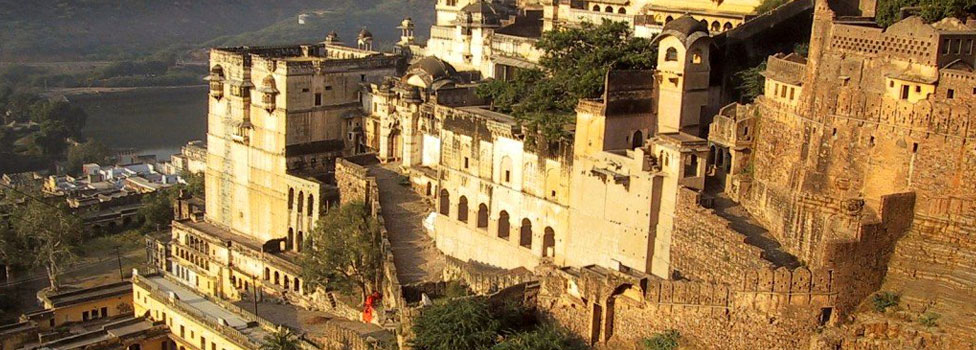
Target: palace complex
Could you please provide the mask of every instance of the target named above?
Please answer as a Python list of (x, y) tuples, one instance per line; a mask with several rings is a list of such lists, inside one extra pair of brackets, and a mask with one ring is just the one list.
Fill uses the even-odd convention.
[[(459, 281), (478, 294), (503, 295), (515, 287), (539, 314), (562, 325), (597, 349), (637, 349), (642, 338), (677, 329), (692, 349), (976, 349), (976, 200), (976, 93), (976, 21), (948, 18), (930, 24), (910, 15), (883, 29), (874, 22), (875, 0), (795, 0), (766, 13), (754, 13), (759, 1), (524, 1), (438, 0), (428, 42), (419, 43), (409, 17), (396, 26), (402, 36), (391, 53), (373, 51), (372, 34), (364, 29), (347, 45), (333, 32), (321, 43), (295, 46), (219, 48), (211, 50), (205, 177), (206, 199), (180, 196), (171, 228), (146, 239), (151, 268), (134, 271), (131, 282), (50, 297), (45, 310), (0, 328), (0, 349), (254, 349), (280, 325), (295, 330), (307, 349), (409, 349), (410, 323), (423, 306), (421, 295), (442, 293), (445, 281)], [(487, 79), (508, 80), (517, 70), (538, 67), (543, 52), (533, 46), (545, 32), (605, 19), (627, 22), (636, 36), (652, 39), (659, 52), (654, 70), (610, 70), (601, 97), (579, 100), (565, 138), (550, 139), (523, 126), (521, 119), (495, 110), (475, 90)], [(305, 281), (298, 261), (309, 234), (329, 207), (358, 200), (383, 223), (381, 301), (365, 306)], [(731, 76), (764, 60), (764, 92), (751, 103), (739, 103)], [(878, 292), (900, 295), (898, 310), (877, 313), (871, 304)], [(808, 41), (809, 52), (792, 52), (793, 43)]]

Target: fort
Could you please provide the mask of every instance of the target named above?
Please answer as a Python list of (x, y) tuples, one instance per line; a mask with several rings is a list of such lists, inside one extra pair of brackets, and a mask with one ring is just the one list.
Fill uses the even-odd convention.
[[(411, 348), (412, 324), (432, 297), (446, 295), (447, 283), (459, 283), (473, 293), (501, 298), (519, 294), (542, 318), (560, 324), (594, 349), (639, 349), (642, 341), (662, 332), (679, 331), (684, 349), (976, 349), (976, 258), (973, 233), (976, 162), (974, 107), (976, 100), (976, 21), (949, 18), (930, 23), (910, 14), (884, 29), (875, 23), (875, 0), (796, 0), (764, 13), (754, 13), (758, 1), (552, 1), (532, 2), (439, 0), (429, 41), (419, 44), (409, 17), (397, 25), (402, 37), (391, 54), (372, 50), (372, 34), (364, 28), (348, 47), (332, 32), (320, 43), (293, 46), (220, 48), (211, 50), (207, 144), (193, 147), (197, 168), (205, 157), (206, 199), (180, 196), (171, 229), (146, 239), (152, 268), (137, 272), (130, 286), (134, 311), (121, 316), (144, 324), (143, 347), (155, 349), (252, 349), (281, 325), (299, 333), (304, 348), (329, 349)], [(538, 68), (544, 53), (533, 45), (547, 32), (605, 19), (624, 22), (637, 37), (651, 40), (658, 52), (653, 70), (609, 70), (599, 97), (579, 99), (563, 138), (548, 138), (517, 116), (501, 112), (476, 89), (490, 79), (508, 81), (520, 70)], [(382, 257), (377, 292), (383, 297), (375, 310), (307, 280), (299, 262), (319, 219), (335, 206), (357, 202), (381, 225), (376, 238)], [(19, 324), (0, 328), (5, 349), (35, 344), (46, 318), (27, 314)], [(731, 79), (736, 71), (765, 61), (761, 94), (752, 101), (738, 100)], [(871, 307), (874, 296), (896, 293), (901, 301), (888, 311)], [(809, 52), (792, 52), (796, 40), (809, 42)], [(919, 321), (925, 315), (937, 315), (937, 323)], [(165, 340), (154, 338), (158, 329), (169, 334)]]

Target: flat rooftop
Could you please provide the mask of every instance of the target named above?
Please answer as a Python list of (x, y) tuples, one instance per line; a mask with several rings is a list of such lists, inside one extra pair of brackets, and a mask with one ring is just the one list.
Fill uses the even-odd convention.
[(152, 276), (143, 278), (156, 286), (164, 293), (173, 293), (184, 306), (200, 313), (210, 320), (216, 322), (220, 319), (224, 320), (231, 327), (240, 330), (249, 328), (249, 321), (242, 316), (230, 311), (214, 302), (207, 299), (186, 287), (182, 285), (161, 276)]
[(132, 286), (131, 282), (125, 281), (116, 283), (104, 285), (92, 288), (84, 289), (48, 296), (47, 301), (54, 307), (61, 307), (109, 297), (124, 295), (132, 293)]

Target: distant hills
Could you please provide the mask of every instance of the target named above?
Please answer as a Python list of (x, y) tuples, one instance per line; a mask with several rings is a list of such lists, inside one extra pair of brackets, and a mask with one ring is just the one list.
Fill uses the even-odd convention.
[[(249, 44), (258, 45), (318, 41), (330, 30), (337, 30), (343, 38), (351, 42), (360, 28), (366, 26), (373, 32), (380, 47), (391, 45), (399, 36), (394, 28), (404, 16), (413, 16), (418, 25), (418, 36), (424, 33), (432, 21), (434, 1), (430, 0), (30, 0), (0, 0), (0, 60), (8, 62), (94, 60), (116, 60), (146, 57), (161, 51), (174, 51), (200, 47)], [(299, 13), (311, 13), (305, 25), (298, 25)]]

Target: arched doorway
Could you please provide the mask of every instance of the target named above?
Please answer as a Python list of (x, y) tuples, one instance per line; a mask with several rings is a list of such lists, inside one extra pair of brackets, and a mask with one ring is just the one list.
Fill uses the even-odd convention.
[(449, 216), (450, 208), (450, 193), (445, 189), (440, 190), (440, 197), (439, 204), (440, 214), (447, 216)]
[(520, 234), (520, 239), (519, 241), (521, 246), (525, 248), (531, 249), (532, 245), (532, 225), (530, 219), (524, 218), (521, 223)]
[(554, 234), (554, 230), (550, 227), (546, 227), (544, 231), (543, 243), (542, 252), (543, 257), (554, 257), (555, 253), (554, 249), (555, 243)]
[(632, 138), (632, 149), (641, 148), (643, 145), (643, 134), (641, 130), (638, 130), (633, 133)]
[(510, 234), (510, 230), (509, 215), (506, 211), (500, 211), (499, 216), (497, 230), (497, 235), (499, 238), (508, 239)]

